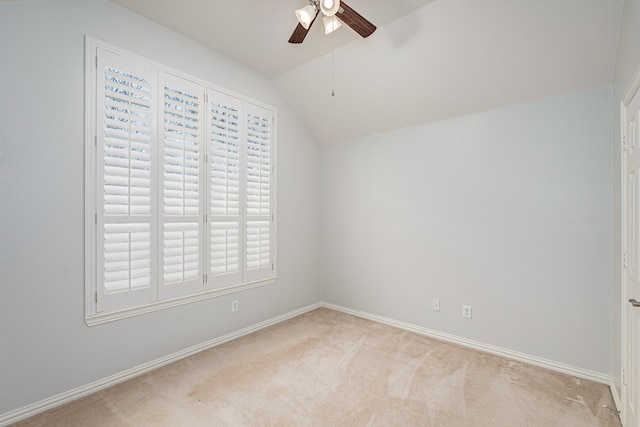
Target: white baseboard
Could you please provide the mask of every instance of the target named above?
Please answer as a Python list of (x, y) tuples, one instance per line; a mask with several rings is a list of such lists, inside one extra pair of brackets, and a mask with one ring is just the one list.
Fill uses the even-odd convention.
[(621, 402), (621, 398), (615, 385), (613, 381), (613, 379), (610, 380), (609, 386), (613, 399), (616, 408), (615, 408), (618, 412), (620, 417), (620, 411), (622, 407)]
[(611, 377), (608, 375), (564, 364), (550, 360), (494, 346), (448, 334), (415, 325), (376, 315), (325, 302), (321, 302), (321, 306), (385, 324), (430, 337), (487, 353), (522, 362), (572, 376), (608, 385), (611, 383)]
[(193, 355), (281, 322), (321, 307), (320, 303), (316, 303), (290, 312), (208, 341), (119, 373), (94, 382), (51, 397), (4, 414), (0, 415), (0, 427), (3, 427), (34, 415), (96, 392), (151, 371)]

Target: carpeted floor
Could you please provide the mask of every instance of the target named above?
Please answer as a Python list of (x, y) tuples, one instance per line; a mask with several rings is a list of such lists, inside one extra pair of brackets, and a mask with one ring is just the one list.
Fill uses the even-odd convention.
[(571, 427), (620, 426), (617, 414), (602, 405), (615, 406), (607, 386), (471, 350), (335, 311), (322, 308), (204, 352), (131, 380), (20, 422), (16, 426), (304, 426), (531, 426), (566, 426)]

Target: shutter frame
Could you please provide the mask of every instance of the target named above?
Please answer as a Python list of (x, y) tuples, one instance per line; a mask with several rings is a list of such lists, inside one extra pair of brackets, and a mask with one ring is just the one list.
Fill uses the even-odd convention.
[(209, 159), (207, 163), (208, 182), (208, 221), (207, 236), (209, 243), (207, 248), (208, 276), (207, 289), (218, 289), (243, 283), (242, 273), (243, 255), (242, 249), (243, 243), (242, 224), (243, 220), (242, 155), (242, 147), (245, 133), (243, 124), (244, 104), (240, 99), (210, 88), (208, 94), (207, 114)]
[[(97, 51), (96, 86), (96, 186), (98, 190), (96, 200), (96, 289), (97, 295), (96, 312), (113, 311), (154, 301), (156, 293), (155, 230), (156, 225), (155, 192), (151, 179), (155, 175), (156, 161), (154, 150), (155, 144), (156, 90), (154, 85), (155, 75), (154, 68), (148, 64), (98, 47)], [(137, 88), (126, 91), (134, 85), (142, 85), (148, 82), (148, 117), (143, 117), (143, 93)], [(148, 190), (146, 207), (137, 192)], [(148, 173), (149, 185), (139, 184)], [(144, 135), (144, 127), (141, 123), (148, 125), (148, 135)], [(146, 143), (148, 147), (148, 154), (142, 155)], [(139, 245), (148, 245), (147, 254)], [(122, 130), (128, 126), (129, 134)], [(149, 233), (145, 243), (144, 234)], [(125, 272), (125, 263), (130, 264)], [(137, 80), (134, 76), (145, 81)]]
[(160, 300), (169, 299), (192, 294), (203, 290), (203, 233), (204, 229), (203, 212), (204, 153), (206, 148), (203, 143), (205, 123), (204, 117), (205, 93), (203, 86), (186, 79), (167, 72), (159, 72), (159, 89), (162, 99), (159, 109), (161, 119), (159, 124), (161, 136), (158, 140), (160, 163), (157, 180), (159, 192), (158, 255), (159, 270), (158, 285), (158, 296)]
[(243, 274), (244, 282), (248, 282), (270, 278), (275, 275), (275, 239), (274, 186), (275, 179), (274, 172), (275, 148), (273, 143), (275, 132), (275, 115), (273, 111), (265, 107), (250, 103), (246, 103), (245, 119), (246, 133), (244, 150), (246, 159), (245, 164), (245, 219), (243, 224), (245, 236)]

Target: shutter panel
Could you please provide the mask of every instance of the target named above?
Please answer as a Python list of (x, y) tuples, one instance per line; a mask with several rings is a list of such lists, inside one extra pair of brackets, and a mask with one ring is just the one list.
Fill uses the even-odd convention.
[(97, 253), (97, 312), (124, 308), (143, 304), (153, 300), (155, 293), (154, 254), (155, 203), (152, 179), (155, 169), (154, 137), (155, 95), (152, 83), (154, 72), (150, 65), (98, 48), (97, 86), (96, 97), (97, 142)]
[(209, 182), (209, 249), (208, 288), (213, 289), (229, 285), (238, 284), (242, 282), (241, 259), (241, 211), (240, 207), (241, 195), (241, 153), (240, 146), (242, 138), (242, 102), (238, 99), (210, 89), (208, 93), (209, 137), (209, 160), (208, 164)]
[(166, 299), (194, 293), (203, 289), (202, 246), (201, 232), (203, 228), (201, 194), (202, 180), (202, 165), (204, 157), (203, 132), (204, 87), (187, 80), (167, 73), (161, 73), (162, 105), (162, 137), (161, 141), (162, 163), (160, 176), (161, 200), (160, 234), (161, 244), (159, 298)]
[(274, 250), (272, 206), (272, 165), (272, 146), (273, 112), (267, 109), (251, 104), (247, 104), (245, 121), (246, 129), (246, 159), (245, 176), (246, 182), (245, 251), (245, 282), (273, 276), (272, 262)]

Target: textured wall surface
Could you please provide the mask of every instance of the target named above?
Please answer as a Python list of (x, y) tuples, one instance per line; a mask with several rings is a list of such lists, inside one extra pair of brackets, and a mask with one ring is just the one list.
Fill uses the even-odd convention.
[[(325, 301), (604, 374), (610, 374), (611, 318), (611, 87), (511, 107), (452, 120), (402, 129), (343, 144), (323, 147), (322, 180), (323, 293)], [(473, 319), (464, 319), (461, 315), (463, 303), (473, 307)], [(431, 299), (440, 298), (441, 312), (431, 311)]]
[[(166, 29), (104, 0), (47, 0), (49, 1), (0, 3), (0, 87), (2, 112), (0, 119), (0, 220), (0, 334), (2, 341), (0, 356), (0, 410), (1, 414), (109, 376), (318, 301), (320, 297), (319, 280), (319, 223), (320, 149), (267, 78)], [(258, 100), (274, 105), (279, 110), (277, 199), (278, 227), (277, 245), (279, 278), (277, 284), (88, 328), (84, 320), (84, 41), (86, 34)], [(241, 311), (231, 314), (230, 299), (239, 299)]]

